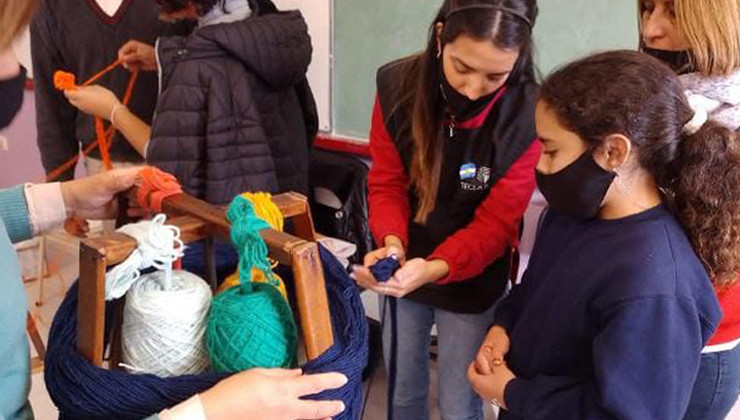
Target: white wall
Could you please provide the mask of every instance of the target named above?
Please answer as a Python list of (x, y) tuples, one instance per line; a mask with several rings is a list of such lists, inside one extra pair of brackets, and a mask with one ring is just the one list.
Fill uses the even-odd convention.
[(28, 77), (32, 78), (32, 64), (31, 60), (30, 39), (30, 35), (28, 29), (22, 35), (14, 44), (14, 49), (19, 60), (22, 65), (27, 69), (28, 73)]
[(316, 101), (319, 113), (320, 131), (331, 132), (333, 125), (332, 100), (332, 69), (333, 65), (332, 44), (332, 12), (333, 0), (273, 0), (281, 10), (289, 10), (300, 9), (308, 24), (313, 46), (313, 60), (308, 72), (308, 76)]

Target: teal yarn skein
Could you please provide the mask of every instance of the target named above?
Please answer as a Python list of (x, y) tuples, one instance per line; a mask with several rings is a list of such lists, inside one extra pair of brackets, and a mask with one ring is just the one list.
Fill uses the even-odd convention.
[(206, 331), (206, 348), (214, 371), (220, 373), (241, 371), (257, 367), (266, 368), (289, 368), (295, 365), (297, 344), (297, 330), (291, 309), (276, 287), (270, 284), (251, 282), (252, 267), (259, 268), (268, 278), (272, 275), (270, 265), (267, 259), (268, 250), (258, 231), (270, 227), (265, 221), (256, 216), (252, 205), (245, 197), (237, 196), (232, 202), (227, 212), (227, 217), (232, 224), (231, 238), (239, 254), (239, 269), (241, 285), (227, 290), (213, 298)]

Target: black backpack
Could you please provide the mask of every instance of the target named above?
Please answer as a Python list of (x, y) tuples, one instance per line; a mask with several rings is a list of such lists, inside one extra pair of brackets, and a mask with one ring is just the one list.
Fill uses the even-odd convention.
[[(350, 263), (361, 264), (365, 254), (374, 249), (372, 237), (368, 223), (367, 179), (369, 165), (359, 158), (351, 155), (335, 152), (312, 149), (309, 170), (309, 186), (311, 193), (310, 205), (316, 230), (322, 234), (344, 240), (357, 245), (357, 253), (350, 258)], [(329, 203), (325, 200), (317, 199), (317, 189), (329, 190), (337, 200), (336, 203)]]

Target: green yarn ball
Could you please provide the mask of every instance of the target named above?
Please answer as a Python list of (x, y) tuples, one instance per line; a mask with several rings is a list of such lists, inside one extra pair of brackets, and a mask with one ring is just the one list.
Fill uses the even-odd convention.
[(297, 329), (289, 306), (276, 287), (269, 284), (257, 283), (252, 285), (252, 291), (246, 294), (241, 287), (233, 287), (215, 297), (212, 304), (206, 331), (206, 346), (213, 370), (220, 373), (237, 372), (257, 367), (266, 368), (291, 368), (295, 363), (295, 356), (297, 345)]
[(270, 279), (272, 275), (267, 247), (259, 234), (260, 230), (270, 227), (265, 221), (256, 216), (252, 203), (242, 196), (236, 196), (228, 208), (227, 217), (232, 224), (231, 239), (239, 254), (239, 270), (241, 285), (224, 291), (213, 299), (206, 329), (206, 347), (213, 369), (218, 373), (237, 372), (257, 367), (266, 368), (290, 368), (295, 364), (297, 344), (297, 329), (289, 306), (275, 285), (264, 283), (252, 283), (251, 276), (253, 266), (262, 272)]

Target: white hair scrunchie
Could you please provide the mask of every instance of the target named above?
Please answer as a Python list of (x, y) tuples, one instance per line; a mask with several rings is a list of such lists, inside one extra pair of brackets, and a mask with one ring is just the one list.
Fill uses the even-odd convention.
[(709, 119), (710, 114), (716, 110), (721, 106), (721, 102), (718, 101), (699, 94), (695, 94), (688, 90), (684, 92), (691, 108), (694, 112), (694, 116), (683, 128), (684, 133), (690, 136), (696, 134), (704, 125)]

